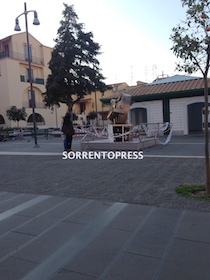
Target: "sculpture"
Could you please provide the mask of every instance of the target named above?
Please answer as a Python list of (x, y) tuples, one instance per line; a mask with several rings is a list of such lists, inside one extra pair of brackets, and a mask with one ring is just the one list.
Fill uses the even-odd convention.
[(112, 121), (112, 124), (126, 124), (128, 118), (128, 114), (131, 102), (131, 96), (128, 94), (121, 94), (118, 98), (117, 100), (113, 99), (111, 101), (112, 110), (110, 112), (106, 118)]

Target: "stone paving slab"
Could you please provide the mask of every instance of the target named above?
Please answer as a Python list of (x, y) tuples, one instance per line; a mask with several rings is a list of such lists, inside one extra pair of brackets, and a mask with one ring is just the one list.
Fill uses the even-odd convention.
[[(76, 234), (82, 229), (82, 225), (74, 223), (75, 224), (62, 222), (45, 232), (41, 232), (37, 237), (36, 239), (34, 236), (33, 240), (29, 240), (32, 242), (28, 242), (28, 245), (23, 247), (23, 245), (21, 250), (13, 255), (15, 258), (26, 259), (33, 262), (40, 263), (53, 254), (57, 250), (67, 242)], [(37, 252), (33, 255), (32, 252)]]
[(64, 270), (72, 271), (83, 274), (93, 276), (99, 278), (100, 276), (113, 260), (125, 243), (130, 237), (132, 233), (125, 231), (121, 231), (114, 229), (106, 228), (91, 241), (86, 247), (64, 266)]
[(144, 280), (155, 279), (154, 275), (158, 266), (159, 260), (154, 258), (147, 257), (142, 255), (138, 255), (126, 253), (123, 253), (123, 254), (120, 259), (116, 264), (111, 270), (108, 275), (106, 275), (103, 279), (111, 280), (118, 279), (126, 280), (128, 279), (137, 280), (141, 279)]
[[(195, 241), (206, 243), (208, 243), (210, 239), (209, 226), (210, 228), (210, 222), (208, 213), (203, 213), (202, 215), (202, 219), (200, 219), (200, 212), (188, 211), (185, 215), (183, 219), (183, 224), (180, 226), (178, 232), (177, 230), (176, 238), (183, 239), (185, 239)], [(201, 232), (201, 228), (202, 230), (202, 235)], [(196, 219), (196, 223), (194, 222)], [(210, 253), (209, 251), (209, 255), (210, 257)]]
[(181, 279), (179, 280), (194, 279), (209, 279), (210, 277), (209, 259), (210, 255), (210, 246), (209, 242), (207, 243), (199, 242), (195, 242), (184, 239), (175, 239), (172, 244), (171, 249), (167, 256), (166, 260), (158, 276), (157, 280), (163, 280), (167, 279), (174, 280)]
[[(210, 276), (209, 258), (210, 250), (210, 238), (208, 234), (210, 230), (210, 213), (187, 211), (150, 206), (134, 205), (123, 203), (109, 202), (75, 198), (68, 199), (50, 196), (45, 200), (47, 207), (43, 208), (44, 201), (39, 201), (40, 195), (35, 195), (36, 203), (31, 206), (28, 202), (28, 207), (22, 211), (18, 211), (17, 205), (21, 209), (23, 203), (16, 196), (17, 202), (16, 206), (9, 209), (13, 214), (0, 222), (0, 227), (6, 228), (0, 236), (0, 280), (38, 279), (42, 280), (51, 279), (57, 280), (62, 279), (123, 279), (162, 280), (168, 279), (195, 280), (199, 279), (209, 280)], [(42, 217), (46, 214), (50, 217), (55, 216), (47, 227), (43, 227)], [(26, 226), (37, 220), (35, 230), (28, 233), (23, 230)], [(63, 211), (63, 215), (56, 215), (55, 209), (60, 209), (58, 213)], [(32, 208), (33, 215), (26, 216), (28, 209), (30, 213)], [(50, 200), (58, 202), (54, 205), (49, 203)], [(43, 210), (38, 211), (41, 205)], [(5, 199), (9, 198), (9, 192)], [(9, 211), (7, 206), (5, 212)], [(28, 197), (29, 202), (32, 198)], [(18, 219), (20, 217), (25, 219)]]
[(27, 272), (29, 271), (36, 267), (37, 263), (34, 263), (23, 259), (19, 259), (11, 257), (7, 258), (6, 258), (0, 262), (0, 275), (2, 280), (14, 280), (14, 279), (18, 280), (23, 278), (25, 274), (29, 273)]
[(180, 216), (180, 211), (174, 210), (166, 210), (162, 208), (158, 208), (148, 219), (145, 223), (144, 226), (140, 232), (138, 232), (133, 240), (126, 249), (126, 253), (143, 255), (148, 257), (161, 259), (162, 258), (170, 239), (173, 234), (175, 226)]

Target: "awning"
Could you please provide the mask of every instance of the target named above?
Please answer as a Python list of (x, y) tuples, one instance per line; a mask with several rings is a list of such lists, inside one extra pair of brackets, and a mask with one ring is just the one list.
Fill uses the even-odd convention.
[(101, 102), (105, 104), (110, 104), (111, 99), (114, 99), (112, 98), (104, 98), (100, 99)]
[(91, 102), (91, 98), (87, 99), (82, 99), (78, 102), (79, 104), (84, 103), (90, 103)]
[(106, 110), (102, 111), (97, 111), (97, 113), (102, 114), (108, 114), (110, 112)]

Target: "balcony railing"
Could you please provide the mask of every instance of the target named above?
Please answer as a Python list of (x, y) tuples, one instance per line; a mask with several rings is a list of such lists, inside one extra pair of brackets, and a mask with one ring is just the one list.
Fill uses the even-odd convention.
[[(21, 61), (25, 61), (27, 62), (28, 60), (23, 53), (10, 52), (0, 51), (0, 59), (8, 57), (11, 58), (16, 59)], [(32, 56), (31, 61), (31, 62), (35, 64), (44, 65), (44, 62), (42, 58), (40, 58)]]
[[(45, 109), (46, 107), (44, 103), (45, 102), (35, 102), (35, 108), (41, 109)], [(23, 107), (26, 108), (32, 108), (31, 102), (27, 101), (23, 101), (22, 104)]]
[[(32, 82), (36, 84), (40, 84), (44, 85), (44, 79), (40, 78), (34, 78), (33, 77)], [(22, 75), (20, 75), (20, 81), (23, 82), (29, 82), (29, 80), (26, 76)]]

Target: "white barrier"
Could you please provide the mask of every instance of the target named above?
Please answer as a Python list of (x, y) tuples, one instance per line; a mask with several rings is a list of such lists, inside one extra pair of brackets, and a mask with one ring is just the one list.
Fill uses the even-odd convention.
[[(77, 128), (75, 129), (76, 133), (76, 135), (74, 135), (74, 139), (79, 136), (83, 138), (79, 140), (79, 142), (86, 141), (92, 141), (98, 139), (108, 139), (110, 135), (113, 138), (118, 138), (123, 137), (127, 135), (132, 134), (133, 138), (138, 138), (140, 143), (146, 139), (153, 138), (155, 138), (159, 144), (165, 145), (170, 142), (172, 135), (172, 127), (170, 123), (168, 122), (164, 122), (166, 123), (146, 123), (138, 125), (133, 127), (133, 129), (125, 133), (121, 134), (120, 133), (116, 134), (110, 134), (109, 135), (107, 126), (105, 126), (101, 131), (101, 128), (93, 126), (90, 126), (86, 128), (81, 129)], [(163, 142), (158, 139), (160, 132), (169, 132), (169, 133), (165, 142)]]

